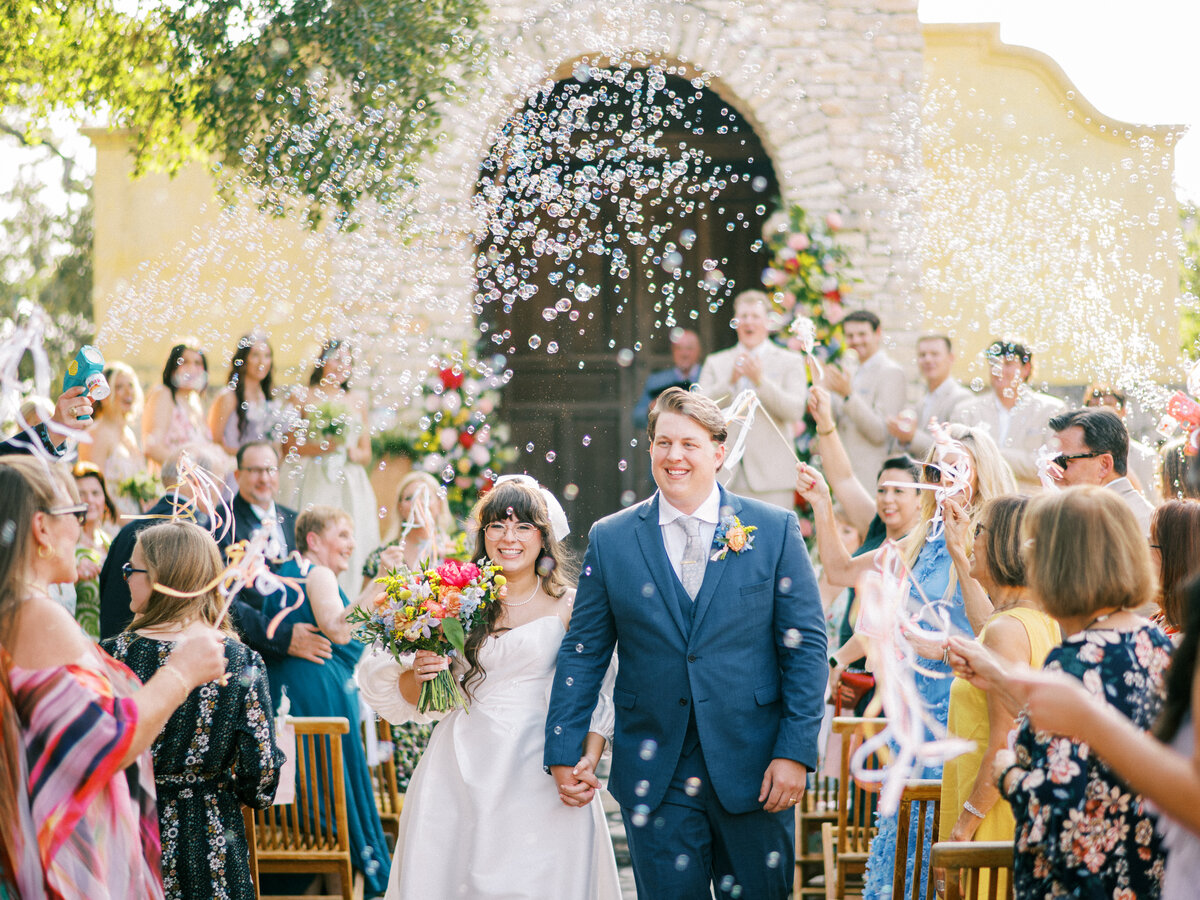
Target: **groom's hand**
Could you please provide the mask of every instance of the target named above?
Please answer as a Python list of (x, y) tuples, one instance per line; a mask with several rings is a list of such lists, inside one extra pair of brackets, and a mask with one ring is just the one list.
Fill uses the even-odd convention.
[(585, 755), (575, 767), (562, 765), (549, 767), (558, 787), (560, 800), (567, 806), (582, 807), (591, 801), (600, 784), (592, 770), (594, 766)]
[(765, 802), (763, 808), (770, 813), (785, 811), (795, 806), (803, 796), (806, 785), (807, 767), (791, 759), (777, 758), (771, 761), (765, 773), (758, 802)]

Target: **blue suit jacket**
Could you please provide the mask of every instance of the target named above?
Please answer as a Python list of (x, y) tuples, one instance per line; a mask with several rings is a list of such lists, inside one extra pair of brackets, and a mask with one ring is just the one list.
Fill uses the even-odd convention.
[(569, 631), (560, 648), (546, 727), (545, 765), (574, 765), (579, 759), (600, 686), (615, 644), (619, 661), (614, 696), (616, 719), (610, 789), (622, 806), (657, 808), (679, 761), (689, 717), (693, 713), (714, 792), (729, 813), (744, 813), (761, 807), (758, 797), (765, 770), (772, 758), (789, 758), (814, 769), (828, 668), (825, 624), (815, 576), (794, 513), (721, 490), (721, 511), (757, 528), (752, 549), (708, 563), (689, 626), (677, 598), (681, 588), (665, 552), (658, 517), (658, 496), (597, 522), (591, 531)]

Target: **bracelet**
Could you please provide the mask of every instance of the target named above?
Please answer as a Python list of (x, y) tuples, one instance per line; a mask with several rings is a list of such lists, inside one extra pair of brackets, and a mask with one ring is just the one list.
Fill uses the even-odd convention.
[(164, 664), (159, 671), (170, 673), (184, 690), (183, 698), (178, 705), (182, 705), (187, 699), (191, 692), (191, 688), (189, 687), (186, 679), (178, 669), (168, 664)]
[(986, 818), (986, 815), (978, 810), (968, 799), (963, 804), (963, 809), (973, 816), (982, 819)]
[(949, 665), (949, 650), (948, 645), (944, 649), (942, 661), (943, 665)]
[(823, 431), (819, 428), (815, 429), (818, 436), (826, 436), (833, 433), (836, 429), (836, 425), (827, 430)]

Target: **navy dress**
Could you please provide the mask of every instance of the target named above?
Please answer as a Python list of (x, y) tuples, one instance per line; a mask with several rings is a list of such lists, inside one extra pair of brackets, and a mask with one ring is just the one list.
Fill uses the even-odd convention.
[[(342, 739), (351, 858), (354, 868), (363, 874), (367, 897), (384, 894), (390, 873), (390, 854), (381, 825), (361, 736), (359, 694), (354, 678), (354, 669), (365, 647), (354, 640), (345, 645), (333, 644), (331, 658), (320, 664), (290, 656), (267, 664), (273, 709), (278, 710), (282, 689), (286, 688), (290, 704), (290, 715), (298, 717), (344, 717), (349, 722), (350, 730)], [(277, 593), (264, 601), (264, 612), (271, 616), (297, 600), (296, 590), (289, 588), (286, 596)], [(287, 622), (317, 625), (311, 605), (307, 601), (288, 615)], [(294, 560), (289, 560), (277, 570), (280, 577), (301, 579), (300, 567)], [(339, 593), (343, 607), (350, 604), (339, 587)]]

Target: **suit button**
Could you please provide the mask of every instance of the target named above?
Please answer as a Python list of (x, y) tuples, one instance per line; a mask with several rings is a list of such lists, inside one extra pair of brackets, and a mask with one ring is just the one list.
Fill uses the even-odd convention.
[(679, 701), (679, 705), (685, 707), (688, 705), (688, 700), (685, 698), (681, 698)]
[(698, 659), (697, 658), (694, 654), (689, 654), (687, 657), (687, 661), (690, 663), (694, 662)]

